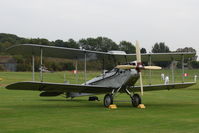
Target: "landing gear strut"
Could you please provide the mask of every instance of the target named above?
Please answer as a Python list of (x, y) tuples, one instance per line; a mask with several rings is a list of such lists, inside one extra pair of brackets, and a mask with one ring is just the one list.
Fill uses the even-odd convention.
[(140, 95), (136, 94), (135, 93), (132, 97), (131, 95), (131, 100), (133, 107), (137, 107), (140, 103), (141, 105), (141, 99)]
[(128, 89), (124, 90), (126, 91), (126, 93), (130, 96), (132, 104), (133, 107), (137, 107), (138, 105), (142, 103), (141, 100), (141, 98), (139, 94), (134, 94), (132, 95)]
[(113, 95), (111, 94), (106, 94), (104, 97), (104, 105), (105, 107), (109, 107), (109, 105), (113, 104)]

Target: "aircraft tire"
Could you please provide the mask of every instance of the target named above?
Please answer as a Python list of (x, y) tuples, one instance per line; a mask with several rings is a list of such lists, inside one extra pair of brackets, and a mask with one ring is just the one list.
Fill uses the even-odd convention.
[(141, 98), (139, 94), (135, 94), (130, 98), (132, 99), (132, 103), (133, 107), (137, 107), (140, 103), (141, 105)]
[(113, 98), (112, 94), (106, 94), (104, 97), (104, 105), (105, 107), (109, 107), (109, 105), (113, 104)]

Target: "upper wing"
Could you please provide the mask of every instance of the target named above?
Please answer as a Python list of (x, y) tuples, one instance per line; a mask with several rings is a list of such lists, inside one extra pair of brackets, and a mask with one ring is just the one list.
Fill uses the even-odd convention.
[[(18, 44), (20, 45), (15, 45), (7, 49), (7, 53), (8, 52), (12, 54), (29, 55), (33, 55), (40, 56), (40, 51), (42, 48), (43, 54), (43, 56), (49, 57), (53, 57), (69, 59), (80, 60), (84, 61), (86, 56), (86, 61), (96, 61), (96, 60), (100, 61), (104, 63), (104, 67), (105, 69), (112, 68), (119, 64), (123, 64), (136, 60), (136, 55), (134, 54), (116, 54), (108, 52), (104, 52), (85, 50), (71, 48), (59, 47), (42, 45), (32, 44)], [(152, 62), (159, 61), (170, 61), (174, 60), (178, 61), (184, 59), (182, 58), (187, 59), (192, 57), (196, 55), (196, 53), (190, 52), (183, 52), (179, 53), (154, 53), (142, 54), (141, 57), (143, 62), (148, 62), (151, 58)]]
[[(164, 85), (165, 84), (155, 85), (145, 85), (143, 86), (144, 90), (144, 91), (148, 91), (163, 90), (178, 89), (186, 88), (196, 84), (195, 82), (188, 82), (186, 83), (176, 83)], [(137, 92), (140, 91), (140, 86), (135, 86), (131, 88), (132, 90)]]
[(115, 88), (110, 88), (98, 86), (90, 85), (84, 85), (70, 84), (58, 83), (40, 82), (26, 81), (28, 82), (18, 82), (11, 84), (5, 87), (8, 89), (13, 90), (32, 90), (39, 91), (56, 92), (72, 92), (89, 93), (108, 93), (112, 91), (113, 89), (117, 89)]

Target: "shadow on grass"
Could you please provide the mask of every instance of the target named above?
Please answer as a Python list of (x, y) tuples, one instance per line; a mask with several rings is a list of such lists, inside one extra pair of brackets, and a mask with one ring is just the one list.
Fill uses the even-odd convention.
[[(16, 105), (8, 105), (5, 107), (18, 108), (31, 108), (35, 109), (40, 108), (38, 109), (53, 108), (64, 108), (69, 109), (82, 108), (88, 108), (90, 109), (95, 108), (99, 108), (104, 109), (103, 101), (89, 101), (86, 99), (72, 99), (74, 100), (68, 99), (39, 99), (34, 101), (38, 101), (38, 103), (23, 104), (23, 103)], [(171, 103), (146, 103), (148, 102), (144, 103), (147, 109), (150, 108), (148, 109), (171, 108), (171, 109), (174, 108), (197, 108), (199, 107), (199, 103), (181, 103), (177, 102)], [(133, 107), (130, 101), (126, 100), (118, 100), (113, 104), (115, 104), (119, 107), (117, 108), (136, 108), (134, 107)]]
[(145, 105), (149, 108), (183, 108), (181, 109), (186, 108), (198, 108), (199, 103), (198, 105), (198, 103), (161, 103), (163, 104), (159, 103), (149, 103)]
[[(163, 108), (183, 108), (181, 109), (186, 108), (197, 108), (199, 107), (199, 103), (161, 103), (163, 104), (159, 103), (148, 103), (144, 104), (148, 110), (149, 107), (149, 109), (152, 108), (150, 109), (158, 108), (156, 109)], [(115, 104), (119, 107), (126, 108), (131, 108), (129, 107), (133, 108), (132, 104), (130, 103), (117, 103)]]
[[(22, 109), (24, 108), (28, 109), (27, 108), (37, 109), (37, 108), (39, 109), (54, 108), (58, 109), (59, 107), (59, 109), (64, 108), (68, 109), (67, 108), (71, 109), (76, 108), (103, 108), (103, 105), (95, 104), (97, 105), (88, 105), (90, 104), (84, 105), (86, 104), (78, 105), (65, 105), (61, 104), (63, 105), (58, 104), (60, 105), (51, 104), (47, 104), (43, 105), (45, 104), (38, 105), (40, 104), (36, 105), (35, 104), (33, 105), (18, 105), (10, 106), (11, 109), (12, 108), (19, 108), (17, 109), (22, 108)], [(9, 106), (5, 106), (8, 107), (9, 107)]]
[[(76, 109), (78, 110), (82, 108), (83, 110), (86, 109), (90, 110), (91, 109), (98, 109), (102, 110), (107, 109), (109, 108), (105, 108), (102, 104), (81, 104), (81, 103), (77, 105), (69, 105), (57, 104), (59, 105), (52, 104), (48, 104), (34, 105), (36, 104), (30, 105), (22, 105), (6, 106), (6, 108), (10, 108), (11, 109), (16, 108), (21, 110), (32, 109), (37, 110), (55, 109), (66, 109), (71, 110)], [(150, 109), (154, 110), (155, 109), (173, 109), (178, 109), (193, 108), (198, 109), (198, 105), (194, 104), (177, 104), (179, 105), (173, 104), (147, 104), (145, 105), (147, 110)], [(139, 109), (127, 104), (119, 104), (117, 105), (118, 109), (123, 109), (121, 110), (128, 109)]]
[(73, 100), (69, 99), (40, 99), (37, 101), (60, 101), (73, 102), (85, 101), (89, 101), (88, 100), (84, 99), (71, 99)]
[[(65, 101), (66, 103), (70, 103), (70, 104), (65, 105), (69, 107), (71, 103), (75, 103), (77, 104), (77, 103), (81, 106), (86, 106), (84, 107), (89, 106), (89, 108), (91, 104), (91, 108), (92, 107), (97, 104), (98, 104), (104, 107), (103, 104), (103, 100), (97, 101), (88, 101), (88, 99), (71, 99), (73, 100), (69, 99), (39, 99), (39, 101), (49, 101), (50, 104), (50, 102)], [(178, 102), (168, 103), (164, 102), (160, 103), (159, 101), (159, 103), (145, 102), (146, 103), (142, 103), (144, 104), (148, 107), (187, 107), (198, 106), (199, 104), (198, 102), (194, 103), (195, 102), (183, 102), (185, 103)], [(114, 104), (119, 105), (121, 107), (132, 107), (132, 105), (131, 100), (114, 100)]]

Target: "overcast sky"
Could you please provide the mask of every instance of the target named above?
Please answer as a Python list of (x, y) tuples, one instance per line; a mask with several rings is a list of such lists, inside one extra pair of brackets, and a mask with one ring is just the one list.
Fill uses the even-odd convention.
[(115, 42), (119, 43), (119, 41), (126, 40), (134, 43), (136, 39), (139, 40), (142, 47), (147, 48), (147, 51), (151, 49), (152, 45), (156, 42), (164, 42), (169, 46), (171, 50), (175, 50), (181, 47), (192, 47), (199, 51), (198, 47), (199, 41), (199, 0), (0, 0), (0, 33), (11, 33), (22, 37), (35, 38), (46, 38), (50, 40), (62, 39), (66, 41), (70, 38), (77, 40), (77, 41), (82, 38), (103, 36), (111, 38)]

